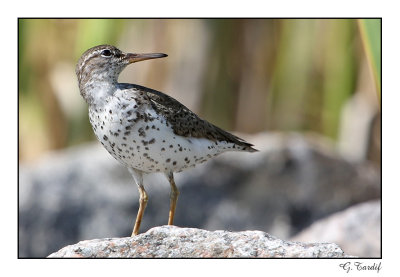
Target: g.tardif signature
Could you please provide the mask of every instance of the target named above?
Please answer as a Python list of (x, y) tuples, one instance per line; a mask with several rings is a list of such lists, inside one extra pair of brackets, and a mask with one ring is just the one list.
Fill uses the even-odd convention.
[(368, 264), (361, 262), (347, 262), (339, 265), (344, 270), (348, 273), (352, 270), (355, 269), (358, 271), (376, 271), (378, 274), (382, 267), (381, 262), (378, 263)]

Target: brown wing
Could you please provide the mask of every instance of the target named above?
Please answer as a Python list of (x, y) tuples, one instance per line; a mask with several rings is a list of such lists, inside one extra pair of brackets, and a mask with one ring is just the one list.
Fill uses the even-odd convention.
[(215, 141), (224, 141), (234, 143), (245, 151), (254, 152), (259, 150), (252, 148), (253, 145), (238, 137), (225, 131), (218, 127), (199, 117), (185, 106), (173, 98), (161, 92), (152, 89), (137, 85), (131, 85), (131, 88), (138, 90), (146, 94), (152, 106), (157, 112), (165, 117), (173, 129), (175, 134), (186, 137), (205, 138)]

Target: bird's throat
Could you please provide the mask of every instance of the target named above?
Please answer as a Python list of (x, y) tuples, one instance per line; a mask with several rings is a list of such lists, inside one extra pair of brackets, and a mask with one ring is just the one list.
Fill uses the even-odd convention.
[(81, 94), (85, 100), (89, 105), (104, 105), (105, 102), (108, 97), (113, 95), (118, 88), (117, 83), (111, 82), (101, 82), (95, 81), (97, 82), (88, 82), (82, 87), (80, 89)]

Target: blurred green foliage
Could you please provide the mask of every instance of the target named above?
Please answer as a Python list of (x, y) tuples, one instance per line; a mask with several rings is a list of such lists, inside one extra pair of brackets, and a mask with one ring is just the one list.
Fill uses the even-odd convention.
[(365, 47), (368, 59), (371, 65), (375, 80), (375, 83), (377, 87), (377, 92), (380, 99), (381, 91), (381, 19), (360, 19), (359, 24), (360, 22), (360, 26), (364, 47)]
[[(168, 59), (134, 66), (127, 81), (158, 89), (176, 98), (184, 104), (195, 98), (191, 107), (204, 118), (225, 129), (252, 133), (268, 130), (280, 130), (313, 131), (337, 139), (341, 111), (345, 103), (354, 92), (358, 82), (361, 61), (364, 57), (360, 34), (360, 29), (364, 30), (364, 42), (370, 54), (376, 77), (376, 83), (380, 85), (380, 20), (364, 19), (358, 28), (356, 19), (108, 19), (19, 19), (19, 81), (20, 159), (31, 159), (48, 150), (62, 148), (94, 139), (87, 117), (87, 109), (79, 94), (74, 73), (74, 66), (80, 55), (87, 49), (99, 44), (113, 44), (125, 51), (151, 52), (155, 51), (169, 54)], [(196, 80), (190, 80), (184, 76), (196, 76)], [(190, 93), (192, 87), (196, 95)]]

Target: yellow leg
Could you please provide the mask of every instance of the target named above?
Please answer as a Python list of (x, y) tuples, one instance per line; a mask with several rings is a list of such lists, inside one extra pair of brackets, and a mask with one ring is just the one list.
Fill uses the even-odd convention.
[(145, 209), (147, 205), (148, 200), (148, 196), (143, 186), (140, 186), (138, 187), (140, 195), (139, 204), (139, 208), (136, 219), (133, 231), (131, 236), (133, 237), (134, 236), (138, 234)]
[(143, 216), (148, 200), (148, 196), (145, 190), (143, 185), (143, 181), (142, 172), (134, 169), (129, 169), (129, 170), (133, 177), (138, 187), (139, 193), (139, 208), (136, 219), (132, 234), (131, 236), (134, 236), (138, 234)]
[(169, 214), (168, 225), (173, 225), (174, 218), (177, 200), (179, 195), (179, 191), (176, 185), (174, 179), (173, 174), (171, 171), (167, 176), (168, 179), (171, 187), (170, 198), (170, 207)]

